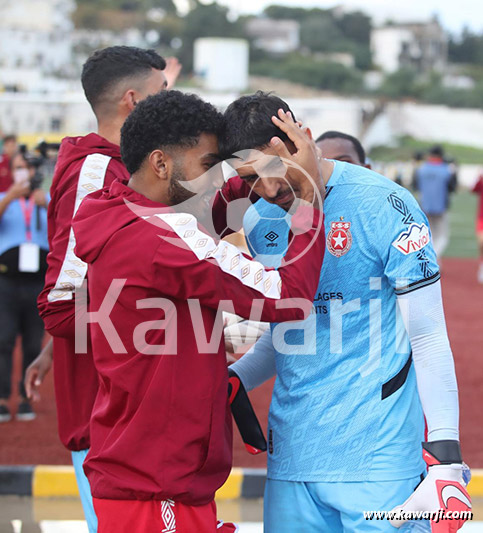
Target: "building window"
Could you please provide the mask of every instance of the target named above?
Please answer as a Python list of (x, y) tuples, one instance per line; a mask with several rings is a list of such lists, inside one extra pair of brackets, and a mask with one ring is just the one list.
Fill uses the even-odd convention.
[(52, 118), (51, 121), (50, 130), (53, 132), (59, 132), (61, 129), (61, 119), (59, 118)]

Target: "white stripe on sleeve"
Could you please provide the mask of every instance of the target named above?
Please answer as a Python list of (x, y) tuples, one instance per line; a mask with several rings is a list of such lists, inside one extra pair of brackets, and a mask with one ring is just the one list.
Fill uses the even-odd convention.
[(221, 270), (238, 279), (245, 285), (259, 292), (268, 298), (281, 299), (282, 280), (278, 271), (267, 271), (261, 263), (247, 258), (233, 245), (224, 241), (215, 242), (213, 238), (199, 229), (196, 218), (192, 214), (180, 213), (155, 214), (177, 234), (196, 256), (200, 260), (214, 259)]
[[(61, 269), (55, 285), (48, 295), (48, 301), (50, 302), (73, 299), (73, 295), (76, 289), (81, 286), (87, 272), (87, 264), (82, 261), (75, 255), (74, 250), (76, 243), (75, 236), (72, 227), (70, 229), (68, 245)], [(74, 210), (72, 217), (74, 217), (82, 201), (87, 195), (100, 189), (104, 186), (105, 176), (111, 157), (101, 154), (90, 154), (86, 158), (83, 164), (79, 175)]]

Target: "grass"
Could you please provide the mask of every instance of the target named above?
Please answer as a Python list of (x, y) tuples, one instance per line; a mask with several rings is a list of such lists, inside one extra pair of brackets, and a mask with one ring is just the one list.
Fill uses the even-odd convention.
[(460, 164), (483, 164), (483, 149), (447, 143), (436, 143), (429, 141), (420, 141), (408, 136), (399, 138), (399, 146), (395, 147), (377, 146), (372, 149), (369, 155), (373, 160), (386, 162), (401, 161), (410, 161), (415, 152), (427, 152), (427, 150), (436, 144), (440, 144), (443, 148), (447, 156), (453, 158)]
[(468, 191), (462, 191), (452, 195), (450, 211), (450, 240), (449, 245), (445, 253), (445, 257), (475, 258), (478, 257), (478, 250), (475, 235), (475, 220), (478, 200), (478, 196)]

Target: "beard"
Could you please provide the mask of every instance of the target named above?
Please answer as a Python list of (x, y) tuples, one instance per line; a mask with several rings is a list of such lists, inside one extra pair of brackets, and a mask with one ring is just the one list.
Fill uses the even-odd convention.
[(185, 182), (186, 179), (178, 163), (177, 162), (173, 168), (171, 180), (168, 190), (168, 194), (171, 205), (175, 206), (184, 202), (197, 195), (183, 186), (181, 182)]
[(178, 212), (188, 213), (195, 216), (200, 223), (205, 224), (211, 220), (211, 206), (209, 200), (212, 195), (207, 198), (205, 194), (194, 192), (185, 187), (182, 183), (187, 181), (183, 173), (180, 165), (176, 164), (173, 168), (170, 184), (168, 188), (168, 192), (170, 203), (174, 210)]

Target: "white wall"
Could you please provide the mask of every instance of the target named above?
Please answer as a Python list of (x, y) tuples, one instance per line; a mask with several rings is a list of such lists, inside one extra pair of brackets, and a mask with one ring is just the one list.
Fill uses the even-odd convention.
[(426, 105), (408, 102), (401, 103), (393, 102), (387, 104), (385, 111), (374, 121), (363, 139), (368, 149), (377, 145), (386, 145), (394, 142), (397, 137), (407, 135), (420, 140), (427, 140), (435, 142), (446, 142), (455, 144), (471, 146), (483, 149), (483, 110), (477, 109), (461, 109), (438, 105)]

